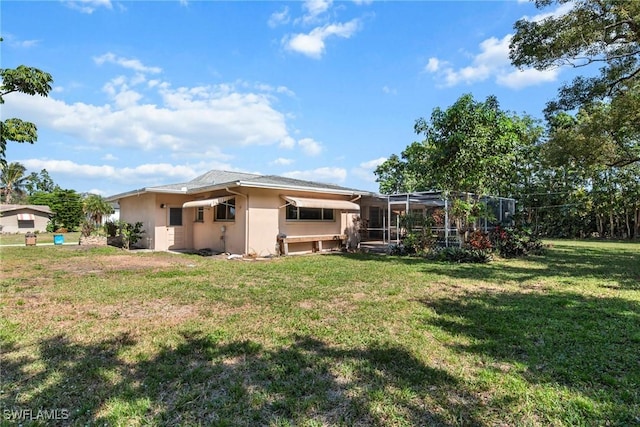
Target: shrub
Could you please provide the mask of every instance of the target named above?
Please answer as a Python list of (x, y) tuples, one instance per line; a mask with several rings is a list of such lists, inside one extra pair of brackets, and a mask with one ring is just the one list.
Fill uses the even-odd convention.
[(469, 235), (469, 239), (467, 243), (471, 249), (482, 250), (488, 250), (493, 248), (493, 246), (489, 234), (480, 230), (476, 230)]
[(404, 252), (407, 254), (422, 254), (430, 250), (435, 246), (436, 242), (435, 238), (428, 229), (423, 229), (418, 232), (411, 232), (403, 239), (402, 244), (404, 248)]
[(390, 244), (387, 249), (387, 254), (392, 255), (402, 256), (407, 255), (407, 252), (405, 246), (401, 243), (397, 244)]
[(426, 258), (438, 261), (443, 261), (465, 263), (489, 263), (492, 259), (492, 255), (490, 250), (486, 250), (454, 247), (449, 247), (445, 248), (440, 248), (430, 251), (426, 256)]
[(96, 230), (96, 228), (94, 224), (86, 220), (81, 224), (81, 235), (85, 237), (87, 237), (93, 234)]
[(141, 239), (144, 232), (142, 229), (142, 222), (137, 222), (134, 224), (128, 223), (123, 221), (119, 221), (120, 235), (122, 238), (124, 248), (129, 249), (137, 243)]
[(142, 228), (142, 222), (137, 222), (134, 224), (128, 223), (124, 221), (107, 221), (104, 227), (108, 237), (108, 241), (110, 245), (124, 248), (125, 249), (130, 249), (141, 239), (144, 232)]
[(119, 228), (118, 224), (117, 224), (113, 221), (106, 221), (104, 225), (104, 229), (108, 237), (113, 237), (117, 236)]
[(499, 253), (501, 257), (510, 258), (525, 256), (532, 254), (538, 254), (543, 252), (543, 244), (539, 237), (533, 233), (531, 229), (522, 227), (511, 227), (507, 228), (497, 227), (492, 232), (490, 237), (494, 246)]

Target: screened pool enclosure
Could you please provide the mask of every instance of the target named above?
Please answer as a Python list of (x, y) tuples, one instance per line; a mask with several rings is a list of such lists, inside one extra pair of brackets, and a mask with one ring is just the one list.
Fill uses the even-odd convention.
[(439, 244), (445, 246), (456, 246), (461, 244), (460, 236), (465, 230), (474, 229), (489, 231), (499, 225), (510, 225), (515, 211), (515, 200), (510, 198), (487, 196), (479, 198), (479, 203), (470, 223), (461, 225), (460, 215), (455, 211), (456, 200), (463, 201), (475, 199), (472, 195), (464, 193), (447, 195), (438, 191), (387, 195), (365, 196), (360, 200), (361, 212), (358, 228), (361, 242), (378, 241), (385, 243), (398, 243), (410, 232), (429, 231), (436, 237)]

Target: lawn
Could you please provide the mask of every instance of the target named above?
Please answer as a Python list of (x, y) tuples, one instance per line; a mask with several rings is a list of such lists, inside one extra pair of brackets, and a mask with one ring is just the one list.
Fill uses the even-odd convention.
[[(54, 236), (58, 234), (62, 234), (65, 243), (79, 243), (80, 232), (67, 232), (69, 233), (36, 233), (36, 244), (41, 244), (45, 243), (50, 244), (54, 243)], [(25, 244), (25, 233), (0, 233), (0, 245), (10, 245)]]
[(247, 261), (164, 253), (134, 253), (108, 247), (88, 249), (76, 246), (1, 247), (0, 316), (1, 367), (0, 410), (3, 424), (52, 425), (84, 425), (353, 426), (562, 426), (639, 425), (640, 417), (640, 244), (555, 241), (546, 254), (522, 260), (500, 260), (480, 265), (439, 263), (416, 259), (365, 254), (334, 254)]

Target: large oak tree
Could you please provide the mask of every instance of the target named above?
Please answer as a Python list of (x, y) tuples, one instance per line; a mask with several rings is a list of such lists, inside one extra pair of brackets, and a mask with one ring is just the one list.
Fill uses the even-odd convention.
[[(510, 45), (510, 57), (513, 64), (519, 67), (532, 67), (542, 70), (563, 66), (568, 66), (585, 69), (585, 75), (578, 76), (571, 82), (560, 87), (557, 98), (548, 103), (545, 113), (552, 126), (558, 119), (553, 117), (561, 112), (578, 113), (575, 132), (581, 137), (573, 144), (579, 154), (588, 152), (598, 140), (607, 146), (607, 152), (597, 156), (591, 156), (594, 165), (622, 166), (640, 161), (640, 83), (640, 0), (536, 0), (536, 6), (542, 9), (566, 4), (571, 7), (562, 14), (552, 14), (541, 20), (521, 19), (514, 24), (515, 32)], [(594, 66), (600, 67), (590, 72), (585, 67)]]

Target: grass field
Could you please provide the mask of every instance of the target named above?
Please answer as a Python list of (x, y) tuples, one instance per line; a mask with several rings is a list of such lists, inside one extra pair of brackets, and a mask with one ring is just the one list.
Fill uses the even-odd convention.
[[(36, 234), (36, 244), (44, 244), (42, 243), (52, 244), (54, 241), (54, 235), (58, 234), (62, 234), (64, 238), (64, 243), (78, 243), (80, 236), (80, 232), (70, 232), (66, 233), (40, 233)], [(4, 234), (0, 233), (0, 245), (10, 245), (25, 244), (25, 234), (17, 233), (8, 234)]]
[(189, 255), (126, 252), (113, 248), (86, 249), (74, 246), (1, 247), (0, 318), (1, 367), (0, 376), (0, 414), (4, 425), (84, 425), (353, 426), (627, 426), (640, 424), (640, 243), (557, 242), (543, 255), (521, 260), (499, 260), (483, 265), (436, 263), (418, 259), (362, 254), (315, 255), (251, 261), (225, 260)]

